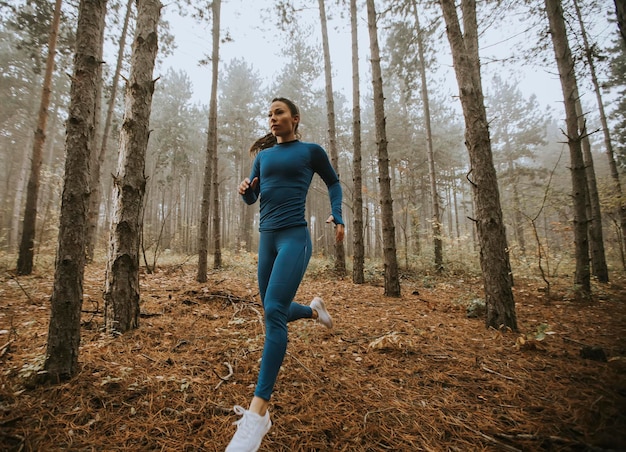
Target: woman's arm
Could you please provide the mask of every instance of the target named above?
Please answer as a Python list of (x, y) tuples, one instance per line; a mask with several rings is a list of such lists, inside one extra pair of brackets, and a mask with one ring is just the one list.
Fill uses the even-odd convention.
[(338, 177), (331, 163), (325, 150), (320, 145), (313, 145), (312, 154), (313, 169), (318, 173), (327, 186), (330, 200), (332, 222), (338, 225), (344, 225), (342, 214), (342, 188)]
[(245, 178), (239, 185), (238, 190), (239, 193), (247, 204), (250, 205), (255, 203), (259, 196), (260, 191), (259, 176), (259, 170), (258, 155), (254, 161), (250, 176), (249, 178)]

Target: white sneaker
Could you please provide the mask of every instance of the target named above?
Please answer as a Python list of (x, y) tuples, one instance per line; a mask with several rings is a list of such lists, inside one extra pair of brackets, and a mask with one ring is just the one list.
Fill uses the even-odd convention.
[(333, 326), (333, 322), (332, 318), (326, 309), (325, 305), (323, 301), (320, 297), (316, 297), (311, 301), (310, 307), (317, 312), (318, 316), (317, 321), (327, 328), (331, 330)]
[(269, 415), (269, 411), (266, 411), (265, 415), (261, 416), (248, 410), (238, 405), (233, 407), (236, 414), (243, 417), (233, 424), (238, 426), (237, 430), (227, 447), (225, 452), (257, 452), (265, 435), (270, 429), (272, 424)]

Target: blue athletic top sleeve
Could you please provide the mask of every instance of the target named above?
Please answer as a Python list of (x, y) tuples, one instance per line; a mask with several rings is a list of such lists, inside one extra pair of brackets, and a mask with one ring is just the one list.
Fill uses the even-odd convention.
[(250, 187), (242, 197), (247, 204), (253, 204), (260, 196), (260, 232), (272, 231), (297, 226), (306, 225), (305, 212), (306, 198), (314, 173), (318, 173), (327, 186), (335, 224), (344, 224), (342, 217), (342, 189), (337, 175), (332, 166), (324, 149), (317, 144), (298, 141), (292, 141), (275, 145), (258, 153), (254, 161), (249, 178), (251, 182), (255, 177), (259, 177), (259, 183), (253, 191)]

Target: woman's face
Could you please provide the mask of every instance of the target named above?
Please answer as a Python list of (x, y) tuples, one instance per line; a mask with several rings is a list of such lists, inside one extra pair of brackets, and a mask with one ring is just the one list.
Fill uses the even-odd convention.
[(276, 136), (279, 141), (286, 140), (291, 140), (295, 138), (295, 130), (299, 120), (299, 116), (293, 116), (287, 104), (281, 101), (275, 101), (270, 105), (269, 116), (269, 124), (273, 135)]

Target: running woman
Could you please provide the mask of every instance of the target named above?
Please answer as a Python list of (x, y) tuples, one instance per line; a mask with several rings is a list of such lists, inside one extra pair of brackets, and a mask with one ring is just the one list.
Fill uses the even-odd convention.
[(299, 110), (293, 102), (285, 98), (274, 98), (271, 104), (268, 115), (271, 132), (253, 144), (250, 151), (255, 157), (250, 176), (242, 181), (238, 188), (239, 193), (247, 204), (254, 204), (260, 197), (260, 239), (258, 253), (258, 285), (263, 306), (266, 334), (259, 374), (253, 398), (247, 410), (240, 406), (234, 406), (235, 413), (243, 417), (236, 422), (237, 430), (225, 452), (253, 452), (258, 450), (265, 435), (272, 426), (268, 408), (275, 383), (286, 352), (288, 331), (287, 324), (298, 319), (314, 319), (327, 328), (332, 328), (333, 322), (321, 298), (315, 297), (308, 307), (293, 301), (310, 259), (312, 245), (305, 215), (305, 205), (308, 190), (314, 174), (318, 174), (327, 185), (332, 211), (326, 223), (334, 223), (337, 243), (343, 241), (345, 230), (342, 214), (342, 190), (338, 177), (329, 160), (326, 151), (318, 144), (302, 142), (297, 131), (300, 120)]

